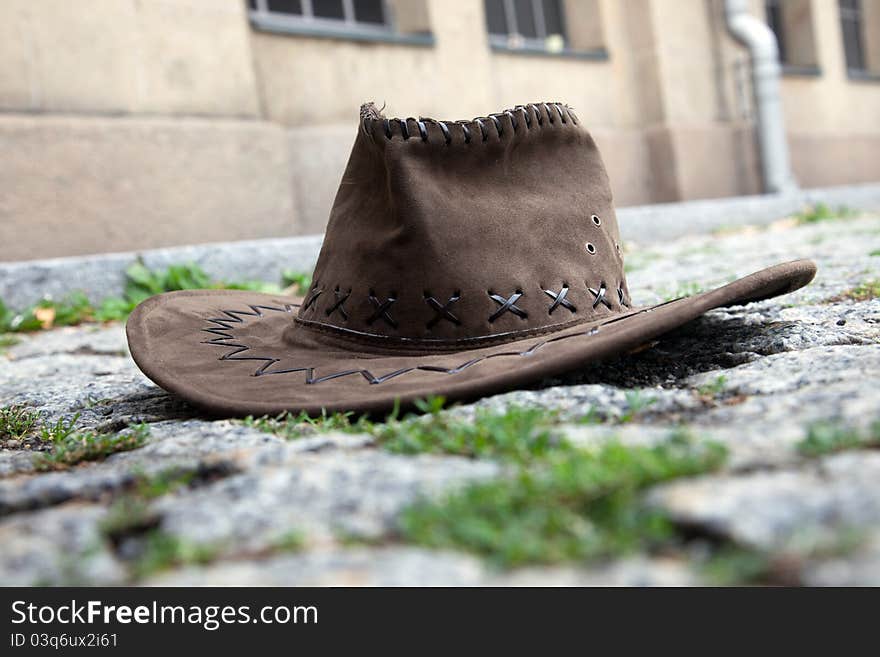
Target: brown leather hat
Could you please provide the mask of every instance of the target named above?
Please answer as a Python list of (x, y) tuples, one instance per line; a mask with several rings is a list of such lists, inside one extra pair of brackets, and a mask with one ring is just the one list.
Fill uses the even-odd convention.
[(618, 228), (606, 173), (594, 141), (567, 105), (541, 102), (468, 121), (386, 119), (372, 103), (362, 106), (357, 137), (336, 198), (311, 286), (304, 300), (240, 291), (203, 290), (166, 293), (142, 302), (126, 324), (131, 354), (144, 373), (161, 386), (210, 411), (222, 414), (273, 414), (285, 411), (380, 411), (430, 395), (462, 400), (520, 386), (631, 350), (717, 307), (742, 304), (787, 293), (810, 282), (816, 265), (802, 260), (771, 267), (711, 291), (649, 307), (634, 307), (626, 282)]

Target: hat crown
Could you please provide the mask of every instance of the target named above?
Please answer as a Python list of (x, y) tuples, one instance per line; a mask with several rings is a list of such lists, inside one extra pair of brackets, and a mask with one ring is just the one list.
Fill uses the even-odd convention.
[(556, 103), (529, 104), (471, 121), (439, 121), (431, 119), (385, 119), (372, 103), (362, 106), (358, 134), (335, 200), (312, 284), (295, 320), (300, 327), (336, 332), (365, 341), (420, 343), (460, 348), (462, 344), (510, 340), (580, 322), (600, 320), (627, 310), (630, 304), (608, 178), (594, 141), (568, 106)]

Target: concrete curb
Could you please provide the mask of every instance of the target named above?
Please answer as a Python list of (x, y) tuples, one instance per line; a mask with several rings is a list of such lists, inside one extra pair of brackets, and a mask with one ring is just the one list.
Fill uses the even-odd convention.
[(804, 210), (808, 206), (823, 203), (833, 208), (844, 207), (854, 210), (871, 211), (880, 211), (880, 183), (798, 190), (787, 194), (749, 196), (627, 207), (617, 211), (623, 239), (640, 244), (649, 244), (682, 237), (691, 234), (704, 234), (723, 227), (767, 224)]
[[(0, 298), (11, 308), (23, 308), (47, 295), (57, 299), (80, 289), (95, 302), (123, 291), (125, 269), (139, 257), (149, 268), (163, 268), (173, 264), (196, 263), (216, 279), (233, 281), (250, 280), (279, 281), (283, 269), (308, 272), (315, 266), (323, 235), (305, 236), (166, 248), (146, 251), (94, 255), (18, 262), (0, 263)], [(624, 239), (641, 244), (657, 243), (691, 234), (707, 233), (719, 227), (769, 223), (799, 211), (811, 204), (824, 203), (832, 207), (845, 206), (852, 209), (874, 211), (880, 210), (880, 183), (796, 191), (790, 194), (727, 198), (622, 208), (617, 211)]]

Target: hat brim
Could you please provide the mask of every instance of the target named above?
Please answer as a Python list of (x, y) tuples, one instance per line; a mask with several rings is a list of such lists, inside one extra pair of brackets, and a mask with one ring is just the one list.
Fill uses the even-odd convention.
[(313, 331), (295, 329), (293, 318), (299, 299), (244, 291), (220, 290), (190, 290), (160, 294), (141, 303), (130, 316), (126, 328), (131, 354), (141, 370), (158, 385), (213, 414), (228, 416), (276, 414), (286, 411), (316, 413), (327, 411), (381, 412), (390, 409), (398, 399), (402, 406), (431, 395), (443, 395), (448, 400), (466, 400), (519, 387), (631, 351), (717, 307), (741, 305), (787, 293), (810, 283), (817, 269), (812, 261), (800, 260), (770, 267), (713, 290), (541, 335), (481, 348), (439, 353), (406, 353), (397, 348), (377, 349), (334, 338), (331, 342)]

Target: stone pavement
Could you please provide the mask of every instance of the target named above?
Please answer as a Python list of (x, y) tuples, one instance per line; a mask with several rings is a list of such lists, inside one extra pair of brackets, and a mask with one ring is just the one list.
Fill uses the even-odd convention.
[[(786, 297), (712, 313), (660, 341), (651, 349), (524, 390), (495, 396), (448, 412), (467, 415), (476, 407), (540, 406), (572, 419), (593, 408), (601, 421), (595, 424), (564, 423), (561, 430), (575, 444), (590, 445), (615, 437), (625, 443), (650, 444), (681, 424), (728, 447), (729, 457), (723, 471), (657, 486), (648, 493), (647, 502), (666, 510), (691, 539), (682, 549), (653, 554), (630, 554), (606, 561), (499, 570), (464, 552), (430, 550), (402, 543), (394, 529), (399, 512), (422, 495), (437, 495), (466, 483), (505, 475), (503, 466), (493, 461), (440, 455), (399, 456), (377, 448), (369, 435), (329, 432), (288, 440), (233, 420), (207, 420), (148, 381), (128, 358), (122, 326), (82, 326), (29, 335), (0, 355), (0, 408), (19, 403), (41, 410), (49, 421), (79, 413), (79, 427), (115, 432), (135, 422), (149, 422), (151, 433), (144, 447), (59, 471), (38, 474), (32, 465), (39, 442), (6, 442), (0, 452), (0, 584), (122, 584), (437, 585), (698, 584), (710, 581), (694, 561), (698, 552), (721, 544), (760, 553), (776, 563), (779, 581), (807, 584), (880, 584), (880, 450), (855, 449), (807, 458), (796, 447), (817, 420), (863, 432), (880, 418), (880, 298), (854, 300), (845, 293), (880, 275), (880, 216), (866, 216), (802, 225), (789, 221), (758, 229), (687, 238), (649, 249), (631, 245), (627, 258), (629, 285), (637, 303), (651, 303), (730, 280), (773, 263), (800, 257), (815, 258), (820, 268), (814, 284)], [(138, 514), (144, 531), (157, 528), (190, 552), (169, 568), (139, 571), (131, 568)], [(107, 531), (137, 481), (171, 471), (190, 473), (187, 484), (162, 491), (129, 510), (126, 534)], [(200, 555), (199, 546), (212, 546), (210, 555)]]

